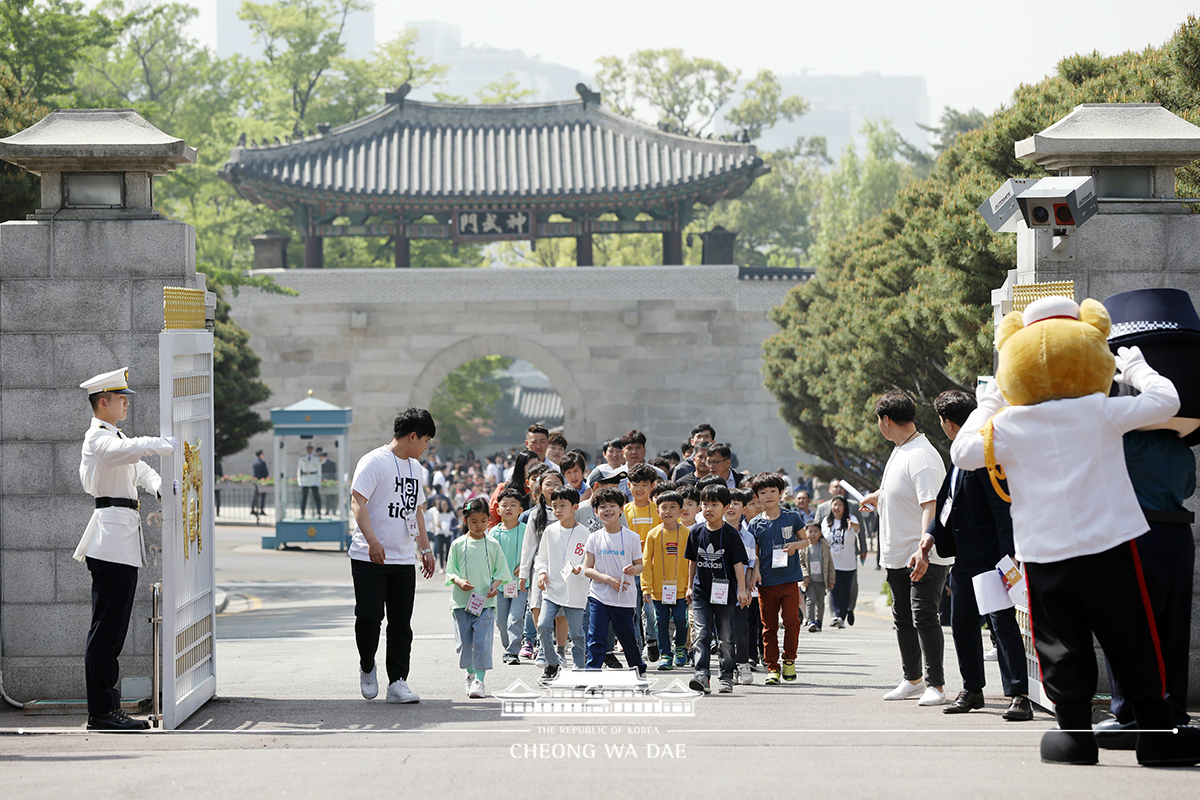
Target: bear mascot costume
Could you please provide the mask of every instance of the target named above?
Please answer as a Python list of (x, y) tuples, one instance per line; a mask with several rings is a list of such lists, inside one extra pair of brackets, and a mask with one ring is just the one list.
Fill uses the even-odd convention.
[[(1081, 305), (1066, 297), (1046, 297), (1004, 317), (996, 338), (1000, 356), (995, 381), (980, 390), (978, 407), (965, 422), (951, 449), (952, 461), (963, 470), (987, 468), (995, 480), (1008, 477), (1016, 556), (1025, 568), (1033, 637), (1047, 694), (1054, 703), (1058, 728), (1044, 733), (1040, 748), (1043, 762), (1095, 765), (1099, 750), (1091, 729), (1091, 711), (1098, 675), (1092, 635), (1099, 641), (1137, 721), (1137, 761), (1145, 766), (1184, 766), (1200, 763), (1200, 729), (1171, 726), (1172, 709), (1165, 695), (1161, 654), (1135, 540), (1149, 529), (1126, 470), (1122, 435), (1135, 429), (1162, 424), (1176, 415), (1181, 405), (1174, 384), (1151, 368), (1137, 347), (1119, 349), (1115, 359), (1109, 348), (1110, 317), (1103, 304), (1087, 298)], [(1139, 391), (1136, 396), (1107, 396), (1114, 379)]]

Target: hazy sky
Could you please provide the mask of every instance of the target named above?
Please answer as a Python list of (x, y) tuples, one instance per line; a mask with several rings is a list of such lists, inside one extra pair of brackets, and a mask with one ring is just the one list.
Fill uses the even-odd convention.
[[(681, 47), (689, 54), (710, 57), (748, 73), (766, 66), (777, 73), (918, 75), (926, 77), (933, 119), (946, 104), (964, 110), (973, 106), (988, 112), (1009, 101), (1015, 86), (1044, 78), (1063, 55), (1096, 50), (1107, 55), (1164, 43), (1195, 6), (1183, 0), (1091, 0), (1087, 2), (984, 3), (973, 0), (853, 0), (846, 2), (799, 0), (603, 0), (599, 2), (460, 0), (438, 4), (380, 0), (376, 4), (376, 41), (388, 39), (409, 20), (432, 19), (461, 26), (464, 43), (514, 49), (591, 73), (597, 57), (648, 48)], [(215, 0), (191, 0), (202, 12), (194, 34), (203, 43), (216, 47)]]

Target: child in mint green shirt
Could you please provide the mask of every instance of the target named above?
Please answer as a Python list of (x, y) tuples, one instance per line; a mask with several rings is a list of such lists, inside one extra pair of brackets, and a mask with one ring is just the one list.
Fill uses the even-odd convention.
[(502, 491), (497, 498), (497, 508), (502, 521), (488, 532), (488, 536), (499, 542), (512, 572), (496, 598), (496, 625), (504, 652), (501, 660), (508, 665), (520, 664), (519, 654), (522, 644), (528, 592), (519, 586), (518, 573), (526, 525), (518, 520), (523, 507), (521, 492), (510, 488)]
[(489, 513), (487, 500), (481, 496), (470, 500), (463, 506), (462, 515), (467, 532), (452, 543), (446, 569), (446, 584), (454, 586), (451, 597), (451, 610), (455, 623), (456, 649), (460, 657), (460, 667), (466, 670), (466, 691), (469, 698), (481, 698), (486, 696), (484, 673), (492, 667), (493, 632), (498, 588), (512, 576), (500, 542), (486, 535)]

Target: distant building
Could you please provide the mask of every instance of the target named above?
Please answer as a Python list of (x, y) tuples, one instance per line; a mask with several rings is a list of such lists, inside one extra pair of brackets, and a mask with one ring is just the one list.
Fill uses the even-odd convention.
[[(220, 58), (227, 58), (236, 54), (255, 59), (262, 59), (263, 47), (254, 40), (249, 24), (238, 17), (238, 12), (245, 0), (216, 0), (217, 14), (217, 53)], [(375, 48), (375, 18), (373, 4), (370, 8), (349, 14), (341, 39), (346, 48), (344, 56), (353, 59), (364, 59), (370, 57)]]
[(866, 122), (887, 118), (899, 134), (911, 144), (924, 148), (928, 146), (929, 134), (918, 126), (931, 124), (926, 78), (868, 74), (858, 76), (834, 76), (794, 75), (778, 76), (784, 95), (799, 95), (809, 103), (810, 111), (794, 122), (784, 122), (769, 130), (755, 143), (761, 152), (779, 149), (793, 144), (798, 137), (825, 136), (829, 155), (835, 162), (853, 139), (860, 158), (864, 153), (861, 131)]
[(432, 63), (449, 67), (445, 82), (437, 86), (426, 86), (413, 90), (411, 97), (416, 100), (435, 100), (434, 92), (464, 97), (470, 103), (478, 102), (476, 95), (483, 87), (502, 79), (507, 73), (513, 73), (521, 88), (533, 90), (537, 93), (524, 102), (557, 101), (575, 96), (575, 84), (591, 81), (589, 75), (561, 65), (544, 62), (519, 50), (507, 50), (491, 47), (463, 46), (461, 27), (436, 21), (405, 22), (405, 28), (416, 30), (418, 35), (414, 53), (429, 59)]

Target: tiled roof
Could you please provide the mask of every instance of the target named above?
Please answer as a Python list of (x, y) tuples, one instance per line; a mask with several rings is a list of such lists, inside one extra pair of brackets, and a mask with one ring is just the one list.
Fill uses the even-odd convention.
[(245, 198), (277, 207), (320, 206), (330, 213), (365, 207), (369, 213), (433, 213), (471, 206), (513, 203), (550, 212), (585, 207), (609, 210), (661, 208), (678, 201), (711, 203), (740, 194), (765, 169), (753, 145), (683, 136), (659, 130), (613, 114), (593, 102), (572, 101), (531, 105), (496, 105), (478, 106), (433, 104), (402, 100), (356, 122), (287, 144), (235, 147), (222, 173)]
[(517, 418), (541, 421), (558, 421), (564, 419), (564, 408), (561, 396), (553, 389), (518, 386), (514, 389), (513, 410)]

